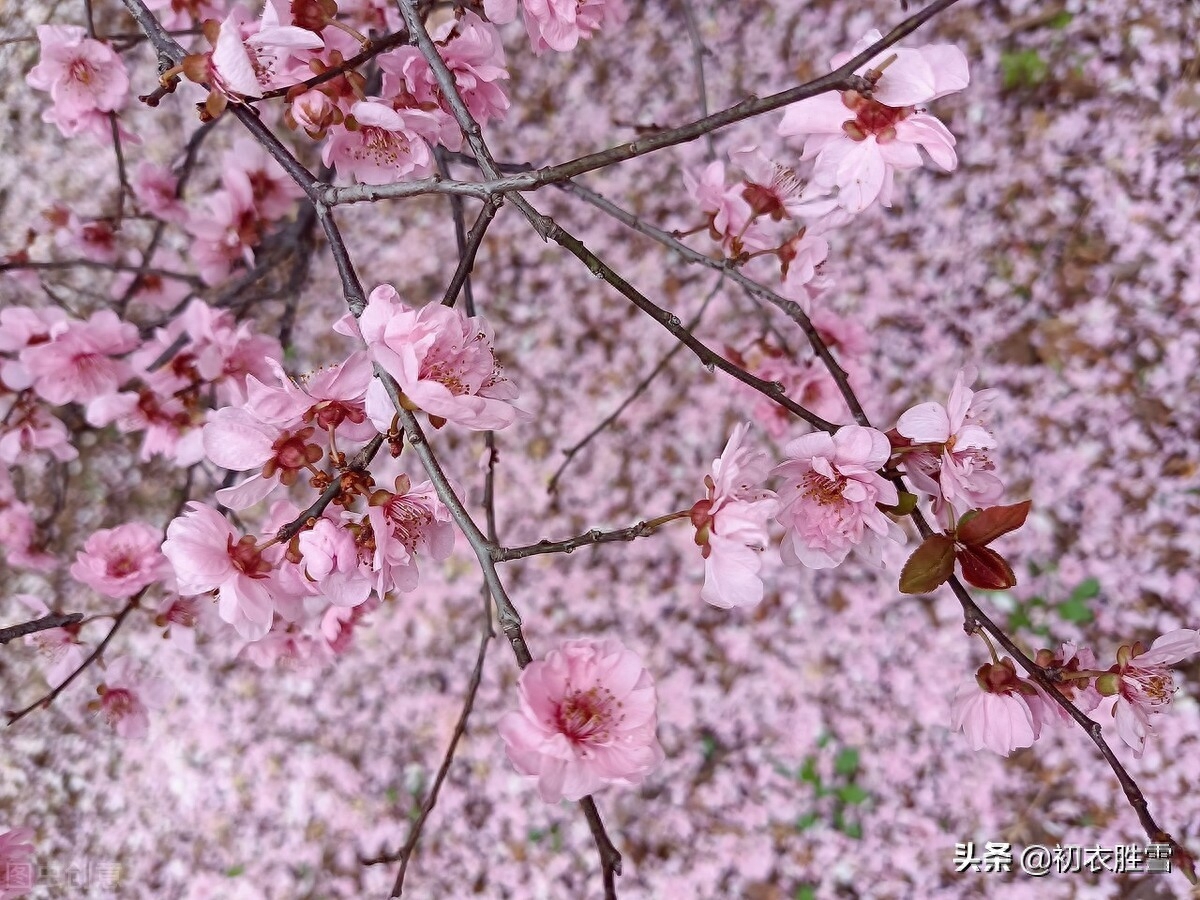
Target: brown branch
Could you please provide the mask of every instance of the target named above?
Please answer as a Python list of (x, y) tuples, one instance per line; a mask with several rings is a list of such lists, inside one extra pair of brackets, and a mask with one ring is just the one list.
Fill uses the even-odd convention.
[(50, 629), (72, 625), (80, 622), (83, 618), (83, 613), (73, 613), (69, 614), (50, 614), (37, 619), (16, 625), (0, 628), (0, 645), (6, 644), (10, 641), (26, 635)]
[(570, 553), (583, 546), (620, 542), (628, 542), (651, 535), (660, 527), (668, 522), (687, 518), (690, 510), (683, 510), (650, 520), (644, 520), (623, 529), (608, 531), (594, 529), (571, 538), (559, 541), (542, 540), (534, 544), (511, 548), (497, 547), (492, 551), (492, 558), (498, 563), (552, 553)]
[[(588, 445), (591, 441), (615, 422), (623, 413), (653, 382), (666, 368), (670, 361), (685, 347), (681, 342), (675, 342), (671, 350), (666, 353), (650, 373), (646, 375), (614, 410), (582, 438), (569, 448), (563, 451), (565, 458), (547, 483), (547, 492), (553, 494), (557, 489), (559, 480), (578, 453)], [(724, 272), (706, 297), (696, 315), (684, 326), (688, 332), (693, 332), (698, 326), (709, 304), (722, 286)]]
[(108, 632), (93, 652), (60, 684), (38, 700), (17, 712), (7, 711), (8, 726), (12, 725), (36, 709), (47, 707), (84, 671), (99, 659), (114, 636), (131, 612), (138, 607), (141, 599), (148, 589), (144, 588), (128, 600), (126, 604), (114, 617), (114, 621)]
[(350, 472), (364, 472), (380, 449), (384, 440), (383, 434), (378, 434), (355, 455), (342, 472), (334, 476), (332, 482), (310, 506), (301, 512), (290, 522), (279, 528), (274, 537), (275, 541), (280, 544), (286, 544), (296, 535), (310, 525), (308, 520), (319, 518), (327, 507), (340, 495), (345, 488), (342, 476)]

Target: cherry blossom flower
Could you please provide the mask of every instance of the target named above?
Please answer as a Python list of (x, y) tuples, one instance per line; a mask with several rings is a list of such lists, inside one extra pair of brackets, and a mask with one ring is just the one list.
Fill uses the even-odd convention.
[[(17, 354), (27, 347), (47, 342), (66, 325), (67, 317), (63, 311), (54, 307), (39, 309), (21, 306), (10, 306), (0, 310), (0, 353)], [(0, 379), (9, 390), (20, 391), (32, 386), (34, 379), (18, 359), (5, 359), (0, 365)]]
[(16, 828), (0, 834), (0, 900), (13, 900), (24, 895), (36, 885), (37, 866), (34, 861), (33, 828)]
[[(520, 413), (509, 402), (518, 396), (515, 387), (503, 377), (493, 351), (493, 335), (490, 325), (481, 317), (468, 317), (458, 309), (432, 303), (416, 310), (403, 305), (392, 285), (384, 284), (373, 289), (357, 326), (373, 359), (395, 379), (408, 402), (432, 416), (475, 430), (499, 430), (513, 423)], [(366, 410), (380, 432), (387, 432), (395, 411), (380, 381), (375, 379), (367, 390)], [(340, 329), (354, 327), (353, 322), (343, 318)]]
[(275, 564), (258, 548), (254, 536), (247, 535), (235, 540), (234, 531), (223, 517), (212, 508), (197, 502), (190, 502), (184, 514), (170, 522), (162, 551), (172, 563), (180, 595), (191, 596), (215, 590), (219, 596), (218, 612), (222, 620), (232, 625), (245, 640), (258, 640), (270, 630), (274, 615), (271, 574)]
[(906, 411), (897, 422), (896, 431), (918, 447), (904, 452), (905, 467), (915, 486), (936, 498), (935, 509), (939, 514), (946, 504), (964, 504), (969, 508), (979, 508), (995, 502), (1003, 495), (1004, 484), (993, 472), (994, 465), (986, 452), (998, 445), (997, 439), (978, 422), (979, 410), (991, 397), (993, 391), (973, 392), (966, 386), (973, 378), (973, 372), (963, 370), (957, 375), (946, 406), (933, 402), (920, 404)]
[(149, 728), (149, 708), (163, 708), (169, 701), (173, 693), (170, 683), (161, 678), (147, 676), (130, 657), (121, 657), (112, 661), (105, 670), (105, 680), (97, 689), (100, 698), (88, 704), (88, 708), (100, 714), (108, 725), (122, 738), (137, 739), (145, 737)]
[(119, 110), (126, 100), (129, 84), (128, 74), (121, 58), (108, 44), (88, 37), (83, 27), (63, 25), (42, 25), (37, 28), (41, 49), (40, 61), (26, 76), (27, 83), (35, 89), (49, 92), (55, 105), (54, 110), (42, 118), (56, 124), (64, 135), (69, 137), (86, 129), (102, 136), (109, 131), (108, 113)]
[(296, 200), (304, 194), (296, 183), (257, 141), (241, 138), (234, 142), (233, 148), (222, 155), (222, 183), (235, 197), (248, 198), (248, 204), (260, 218), (273, 221), (285, 216), (294, 208)]
[(102, 529), (95, 532), (88, 538), (70, 569), (70, 575), (104, 596), (114, 598), (126, 598), (163, 577), (170, 569), (160, 550), (161, 538), (158, 531), (141, 522), (128, 522), (111, 529)]
[(1017, 676), (1014, 663), (1007, 657), (995, 664), (989, 662), (979, 668), (973, 681), (960, 687), (954, 699), (951, 721), (953, 730), (962, 730), (973, 750), (986, 748), (1007, 757), (1012, 750), (1031, 746), (1041, 733), (1040, 701), (1032, 683)]
[(39, 403), (16, 403), (16, 409), (10, 406), (5, 412), (6, 424), (0, 426), (0, 460), (13, 466), (26, 459), (31, 453), (48, 452), (62, 463), (78, 458), (78, 450), (70, 443), (71, 436), (63, 422), (51, 414)]
[(202, 432), (206, 457), (216, 464), (232, 471), (246, 471), (261, 468), (261, 472), (233, 487), (216, 491), (217, 498), (232, 509), (241, 510), (262, 500), (278, 485), (292, 486), (302, 473), (323, 457), (326, 451), (309, 440), (316, 432), (311, 426), (293, 430), (285, 430), (261, 421), (242, 407), (222, 407), (211, 415)]
[(352, 440), (368, 440), (375, 432), (374, 426), (367, 422), (363, 400), (373, 376), (372, 364), (367, 352), (357, 351), (340, 364), (325, 367), (296, 379), (289, 376), (275, 359), (266, 360), (278, 385), (265, 384), (252, 376), (247, 378), (247, 410), (262, 422), (282, 428), (292, 428), (302, 423), (314, 425), (324, 431), (332, 429)]
[(130, 186), (139, 204), (145, 212), (171, 223), (180, 224), (186, 221), (187, 213), (182, 202), (177, 195), (178, 187), (178, 179), (170, 169), (147, 160), (142, 160), (134, 170), (130, 179)]
[(324, 92), (318, 89), (310, 89), (292, 99), (284, 118), (292, 128), (301, 127), (313, 140), (322, 140), (333, 126), (341, 124), (344, 120), (344, 116), (334, 101)]
[(407, 476), (401, 475), (395, 480), (395, 491), (377, 490), (371, 495), (368, 516), (374, 550), (372, 565), (378, 576), (376, 589), (381, 596), (392, 588), (408, 592), (416, 587), (418, 575), (415, 557), (418, 550), (439, 561), (447, 558), (454, 549), (454, 529), (449, 511), (438, 498), (431, 482), (426, 481), (413, 486)]
[(426, 138), (441, 135), (440, 117), (424, 110), (406, 109), (398, 111), (378, 100), (369, 99), (354, 103), (350, 111), (352, 119), (332, 132), (322, 151), (322, 161), (327, 165), (335, 166), (339, 173), (367, 184), (388, 184), (408, 178), (419, 178), (430, 174), (434, 167), (433, 156)]
[(536, 778), (540, 796), (545, 802), (576, 801), (607, 784), (638, 785), (665, 758), (656, 736), (656, 697), (652, 678), (637, 656), (613, 638), (601, 640), (571, 640), (547, 654), (544, 660), (533, 660), (519, 677), (520, 711), (506, 713), (497, 725), (509, 759), (520, 774)]
[(892, 506), (898, 502), (897, 488), (877, 472), (890, 456), (890, 444), (882, 431), (849, 424), (832, 435), (821, 432), (805, 435), (790, 442), (784, 452), (791, 459), (775, 467), (772, 473), (788, 480), (778, 495), (783, 505), (776, 519), (787, 529), (780, 548), (785, 563), (823, 569), (839, 565), (855, 546), (865, 558), (873, 562), (881, 561), (881, 542), (888, 538), (903, 542), (903, 533), (876, 505)]
[[(629, 16), (624, 0), (523, 0), (524, 21), (534, 52), (539, 55), (549, 49), (567, 53), (575, 48), (579, 41), (589, 39), (602, 29), (621, 27)], [(509, 9), (515, 9), (513, 4), (501, 2), (488, 4), (485, 9), (493, 21), (502, 22)]]
[(1175, 689), (1169, 666), (1200, 652), (1200, 630), (1180, 629), (1159, 636), (1147, 649), (1139, 642), (1121, 647), (1117, 654), (1117, 661), (1108, 674), (1097, 678), (1097, 689), (1104, 697), (1115, 697), (1111, 710), (1120, 737), (1133, 751), (1136, 758), (1142, 756), (1147, 735), (1151, 732), (1154, 720), (1171, 702)]
[(698, 177), (685, 170), (683, 174), (686, 187), (703, 212), (708, 216), (710, 237), (720, 243), (727, 254), (737, 256), (743, 253), (767, 249), (771, 246), (771, 240), (755, 220), (755, 212), (743, 194), (741, 184), (727, 185), (723, 162), (716, 161), (705, 167)]
[(755, 215), (763, 215), (777, 221), (798, 215), (798, 202), (804, 183), (793, 169), (778, 163), (768, 157), (758, 147), (750, 146), (730, 153), (730, 160), (746, 174), (741, 191), (742, 195)]
[[(44, 673), (47, 682), (51, 688), (56, 688), (81, 666), (85, 657), (84, 649), (77, 637), (78, 625), (71, 628), (50, 628), (24, 636), (24, 645), (33, 647), (49, 663)], [(15, 598), (29, 609), (33, 618), (43, 618), (52, 612), (40, 598), (27, 594), (16, 594)]]
[(320, 518), (311, 529), (301, 532), (298, 538), (299, 548), (303, 557), (306, 574), (313, 580), (313, 592), (338, 607), (354, 607), (366, 601), (372, 590), (372, 581), (368, 573), (360, 569), (358, 548), (351, 533), (328, 518)]
[[(956, 166), (955, 139), (943, 124), (923, 110), (923, 104), (966, 88), (969, 82), (967, 61), (961, 51), (951, 45), (930, 45), (916, 49), (891, 48), (868, 62), (857, 71), (875, 84), (869, 96), (854, 91), (821, 94), (790, 105), (778, 129), (782, 136), (806, 136), (802, 159), (815, 159), (811, 183), (816, 189), (835, 194), (838, 204), (850, 213), (859, 213), (877, 199), (885, 206), (890, 206), (894, 171), (919, 168), (922, 164), (920, 146), (940, 168), (951, 172)], [(849, 51), (831, 59), (831, 69), (836, 69), (881, 39), (879, 31), (871, 30)]]
[(248, 266), (254, 265), (254, 249), (260, 242), (263, 222), (255, 206), (248, 183), (235, 183), (223, 190), (214, 191), (205, 198), (205, 209), (192, 211), (185, 226), (194, 239), (190, 254), (200, 276), (206, 284), (218, 284), (226, 279), (236, 262), (243, 262)]
[[(481, 125), (504, 116), (510, 104), (498, 81), (509, 78), (502, 44), (494, 27), (469, 11), (460, 19), (449, 21), (432, 33), (440, 54), (454, 78), (459, 93), (472, 115)], [(438, 105), (450, 119), (441, 141), (449, 150), (456, 151), (461, 148), (462, 134), (450, 115), (450, 109), (423, 54), (416, 47), (402, 47), (380, 57), (379, 64), (384, 73), (383, 92), (386, 97), (405, 93), (424, 109)]]
[[(278, 24), (278, 16), (272, 4), (265, 5), (262, 22), (256, 27), (250, 24), (248, 10), (236, 4), (217, 28), (210, 53), (191, 55), (184, 60), (183, 69), (188, 78), (197, 83), (207, 83), (224, 99), (236, 101), (260, 97), (268, 90), (292, 85), (303, 78), (295, 73), (300, 63), (293, 57), (303, 51), (321, 50), (325, 42), (310, 30), (295, 26)], [(208, 110), (214, 115), (220, 112), (219, 102), (216, 109)], [(246, 37), (246, 32), (253, 29), (253, 33)]]
[(72, 321), (55, 325), (49, 341), (26, 347), (20, 354), (21, 363), (33, 378), (33, 389), (46, 401), (56, 405), (75, 401), (85, 403), (99, 396), (113, 392), (130, 373), (129, 365), (117, 357), (134, 349), (139, 343), (136, 326), (122, 322), (112, 310), (100, 310), (84, 322)]
[(761, 555), (769, 543), (767, 523), (779, 507), (774, 492), (757, 487), (768, 475), (766, 453), (742, 445), (751, 426), (747, 423), (736, 426), (720, 457), (713, 461), (711, 474), (704, 477), (708, 495), (692, 507), (691, 519), (697, 530), (695, 540), (702, 548), (705, 561), (705, 578), (700, 598), (713, 605), (722, 608), (757, 605), (763, 597), (763, 584), (759, 574), (762, 562)]

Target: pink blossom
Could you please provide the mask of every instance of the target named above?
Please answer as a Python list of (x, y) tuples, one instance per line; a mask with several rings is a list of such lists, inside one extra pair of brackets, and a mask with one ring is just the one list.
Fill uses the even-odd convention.
[(101, 263), (113, 263), (119, 259), (119, 251), (116, 240), (116, 233), (111, 222), (101, 219), (81, 219), (72, 212), (64, 228), (60, 229), (56, 235), (56, 242), (59, 246), (77, 253), (86, 259)]
[(71, 436), (63, 422), (45, 409), (39, 402), (16, 403), (16, 409), (10, 408), (3, 415), (8, 424), (0, 425), (0, 461), (13, 465), (20, 463), (34, 453), (47, 452), (60, 462), (66, 462), (78, 458), (78, 452), (71, 442)]
[[(493, 351), (493, 335), (490, 325), (481, 317), (467, 317), (461, 310), (433, 303), (416, 310), (403, 305), (391, 284), (376, 286), (357, 325), (374, 361), (395, 378), (404, 396), (417, 407), (432, 415), (474, 430), (498, 430), (509, 426), (518, 416), (518, 410), (509, 403), (518, 396), (515, 387), (504, 378)], [(366, 395), (367, 412), (381, 432), (388, 430), (395, 411), (379, 380), (373, 381)]]
[(547, 654), (544, 660), (533, 660), (519, 677), (520, 711), (506, 713), (497, 725), (509, 759), (520, 774), (536, 777), (540, 796), (545, 802), (576, 801), (607, 784), (638, 785), (665, 758), (656, 736), (656, 697), (652, 678), (637, 656), (615, 639), (571, 640)]
[[(27, 83), (35, 89), (49, 92), (54, 103), (53, 119), (65, 136), (71, 136), (81, 130), (80, 124), (100, 114), (117, 111), (124, 105), (128, 91), (129, 81), (125, 66), (120, 56), (106, 43), (87, 37), (84, 29), (78, 26), (42, 25), (37, 28), (41, 49), (40, 61), (26, 76)], [(107, 130), (108, 122), (105, 117), (102, 122)]]
[(316, 140), (323, 139), (330, 128), (343, 122), (344, 118), (336, 103), (325, 93), (317, 89), (311, 89), (292, 99), (287, 113), (291, 116), (289, 123), (304, 129), (308, 136)]
[(222, 620), (233, 625), (245, 640), (258, 640), (271, 628), (274, 614), (271, 574), (275, 564), (265, 556), (252, 535), (235, 540), (235, 533), (226, 520), (212, 508), (197, 502), (190, 502), (184, 514), (170, 522), (162, 551), (170, 561), (174, 570), (180, 595), (191, 596), (215, 590), (219, 593), (218, 611)]
[(790, 442), (784, 452), (790, 459), (776, 467), (772, 473), (788, 481), (779, 494), (783, 507), (776, 518), (787, 529), (780, 548), (785, 563), (825, 569), (840, 564), (855, 546), (869, 560), (879, 562), (883, 539), (903, 540), (903, 533), (876, 505), (895, 505), (898, 500), (897, 488), (877, 472), (890, 456), (890, 444), (882, 431), (849, 424), (832, 435), (822, 432), (805, 435)]
[(1109, 669), (1110, 674), (1097, 678), (1097, 687), (1101, 695), (1116, 698), (1111, 710), (1120, 738), (1131, 748), (1138, 759), (1142, 756), (1146, 739), (1153, 726), (1153, 719), (1163, 712), (1172, 700), (1175, 688), (1169, 666), (1200, 652), (1200, 630), (1180, 629), (1159, 636), (1147, 649), (1139, 642), (1121, 647), (1117, 654), (1117, 664)]
[(295, 26), (277, 25), (273, 6), (269, 3), (265, 6), (263, 23), (247, 38), (249, 12), (239, 5), (235, 6), (220, 25), (212, 51), (204, 56), (205, 66), (189, 71), (189, 78), (210, 84), (219, 93), (232, 100), (261, 97), (264, 92), (276, 88), (289, 86), (301, 79), (294, 74), (298, 64), (292, 57), (299, 52), (323, 49), (323, 40), (311, 31)]
[(709, 216), (709, 233), (713, 240), (719, 241), (727, 254), (737, 256), (744, 252), (768, 249), (771, 245), (771, 240), (755, 220), (756, 214), (744, 195), (740, 185), (726, 185), (724, 164), (717, 161), (708, 165), (697, 178), (686, 170), (683, 175), (686, 187), (703, 212)]
[(253, 208), (257, 216), (264, 220), (276, 220), (285, 216), (294, 208), (296, 200), (304, 193), (295, 182), (258, 142), (240, 138), (234, 142), (233, 148), (222, 155), (222, 183), (233, 196), (248, 199), (248, 205)]
[(199, 431), (192, 428), (192, 419), (182, 399), (171, 395), (163, 397), (148, 389), (143, 389), (137, 392), (124, 392), (102, 396), (90, 402), (85, 410), (85, 420), (94, 427), (104, 427), (113, 423), (121, 433), (144, 432), (139, 457), (143, 462), (158, 455), (172, 459), (177, 465), (186, 466), (199, 461), (204, 456)]
[(454, 529), (448, 509), (437, 497), (431, 483), (427, 481), (413, 486), (407, 476), (402, 475), (396, 478), (394, 492), (379, 489), (371, 495), (368, 519), (375, 548), (372, 565), (378, 576), (376, 589), (381, 596), (393, 588), (408, 592), (416, 587), (418, 575), (415, 559), (418, 550), (429, 555), (435, 560), (444, 560), (452, 553), (454, 542)]
[(311, 529), (301, 532), (298, 538), (299, 548), (303, 557), (306, 575), (313, 581), (313, 592), (335, 606), (353, 607), (365, 602), (372, 592), (372, 582), (368, 572), (360, 569), (359, 550), (351, 533), (328, 518), (320, 518)]
[[(561, 52), (568, 52), (574, 49), (580, 40), (590, 39), (595, 33), (605, 28), (616, 28), (622, 26), (629, 15), (623, 0), (523, 0), (524, 21), (534, 52), (540, 54), (549, 49)], [(505, 9), (493, 7), (502, 16)]]
[(966, 386), (972, 373), (961, 370), (956, 377), (947, 406), (932, 402), (920, 404), (906, 411), (897, 422), (896, 431), (917, 446), (905, 452), (906, 469), (917, 487), (937, 498), (936, 508), (940, 511), (945, 504), (961, 503), (972, 509), (996, 502), (1002, 496), (1004, 485), (993, 473), (994, 465), (986, 451), (999, 445), (994, 436), (978, 423), (979, 410), (990, 398), (992, 391), (975, 393)]
[(768, 521), (777, 511), (779, 505), (774, 492), (757, 487), (768, 475), (766, 453), (742, 446), (751, 425), (747, 423), (736, 426), (720, 457), (713, 461), (711, 474), (704, 477), (708, 495), (691, 509), (691, 519), (697, 530), (695, 541), (702, 547), (705, 561), (705, 579), (700, 598), (713, 605), (722, 608), (757, 605), (763, 597), (763, 584), (759, 575), (762, 563), (761, 554), (769, 543)]
[(131, 374), (128, 364), (115, 357), (128, 353), (139, 343), (136, 326), (121, 321), (111, 310), (99, 310), (85, 322), (74, 321), (54, 326), (50, 341), (26, 347), (20, 354), (20, 362), (34, 379), (33, 388), (43, 399), (53, 404), (62, 404), (74, 401), (85, 403), (99, 396), (113, 392)]
[[(962, 52), (952, 45), (930, 45), (916, 49), (891, 48), (862, 66), (857, 72), (875, 83), (869, 96), (853, 91), (826, 93), (790, 105), (778, 129), (782, 136), (806, 136), (802, 159), (816, 159), (811, 181), (816, 188), (836, 194), (837, 202), (850, 213), (860, 212), (877, 199), (890, 207), (893, 172), (921, 167), (920, 146), (938, 166), (948, 171), (956, 168), (955, 139), (941, 122), (923, 110), (922, 105), (942, 96), (965, 89), (969, 81), (967, 62)], [(830, 69), (836, 69), (881, 39), (879, 31), (871, 30), (849, 52), (833, 57)]]
[(169, 29), (181, 29), (190, 28), (209, 19), (219, 18), (226, 11), (227, 5), (213, 0), (146, 0), (146, 6), (155, 11), (162, 25)]
[(89, 709), (98, 712), (120, 737), (128, 739), (137, 739), (145, 737), (149, 728), (149, 708), (163, 708), (169, 701), (173, 692), (169, 683), (164, 679), (145, 675), (130, 657), (121, 657), (112, 661), (105, 669), (105, 681), (97, 688), (100, 698), (88, 704)]
[(177, 195), (178, 179), (170, 169), (147, 160), (142, 160), (135, 169), (130, 180), (130, 185), (137, 200), (144, 211), (165, 221), (175, 224), (182, 224), (188, 216), (182, 202)]
[(743, 197), (756, 215), (764, 215), (777, 221), (797, 215), (800, 209), (799, 200), (804, 183), (793, 169), (778, 163), (768, 157), (756, 147), (752, 146), (730, 152), (730, 160), (746, 174), (741, 191)]
[(235, 262), (243, 262), (249, 266), (254, 264), (253, 248), (261, 241), (262, 222), (254, 205), (253, 196), (247, 183), (230, 189), (216, 191), (206, 196), (204, 210), (193, 210), (186, 224), (186, 229), (195, 239), (191, 248), (191, 257), (200, 276), (206, 284), (218, 284), (227, 278)]
[(352, 440), (369, 440), (376, 430), (366, 419), (363, 400), (373, 376), (372, 364), (367, 352), (359, 351), (352, 354), (342, 363), (325, 367), (294, 380), (274, 358), (267, 361), (277, 384), (265, 384), (252, 376), (247, 378), (247, 409), (260, 421), (283, 428), (291, 428), (303, 423), (312, 424), (323, 431), (333, 429)]
[[(481, 124), (503, 117), (509, 107), (509, 101), (497, 81), (509, 78), (502, 44), (494, 27), (468, 10), (462, 18), (448, 22), (433, 33), (440, 55), (453, 75), (460, 94), (475, 119)], [(449, 115), (449, 107), (423, 54), (416, 47), (402, 47), (380, 57), (379, 64), (384, 73), (383, 92), (385, 96), (394, 96), (405, 92), (424, 108), (436, 103)], [(441, 142), (456, 152), (461, 146), (462, 134), (451, 118), (451, 127), (447, 129)]]
[(104, 596), (112, 598), (127, 598), (163, 577), (170, 570), (160, 549), (161, 541), (160, 532), (141, 522), (128, 522), (111, 529), (102, 529), (93, 533), (87, 540), (70, 569), (71, 576)]
[[(39, 309), (21, 306), (10, 306), (0, 310), (0, 353), (18, 354), (24, 348), (49, 341), (53, 333), (67, 322), (67, 315), (61, 310), (54, 307)], [(34, 380), (18, 359), (4, 359), (0, 364), (0, 379), (9, 390), (19, 391), (31, 387)]]
[[(56, 688), (81, 666), (85, 657), (84, 649), (77, 637), (78, 625), (70, 628), (53, 628), (24, 636), (24, 645), (34, 647), (48, 664), (45, 673), (46, 680), (51, 688)], [(18, 594), (14, 597), (30, 610), (32, 618), (43, 618), (52, 612), (40, 598), (27, 594)]]
[(972, 750), (987, 748), (1006, 757), (1014, 749), (1032, 746), (1040, 734), (1043, 723), (1039, 716), (1041, 703), (1032, 683), (1018, 676), (1012, 660), (1006, 657), (999, 664), (987, 663), (980, 667), (974, 680), (959, 689), (954, 699), (951, 727), (964, 733)]
[(0, 900), (14, 900), (32, 889), (36, 885), (37, 866), (34, 860), (33, 830), (29, 828), (16, 828), (0, 834)]
[(440, 135), (441, 126), (439, 117), (432, 113), (414, 109), (396, 110), (377, 99), (355, 102), (350, 111), (354, 121), (333, 130), (322, 151), (322, 161), (337, 168), (339, 173), (367, 184), (388, 184), (408, 178), (420, 178), (433, 172), (433, 157), (425, 137)]
[(203, 429), (203, 442), (206, 456), (214, 463), (232, 471), (247, 471), (261, 468), (261, 473), (234, 487), (217, 491), (216, 496), (222, 503), (239, 511), (260, 501), (277, 485), (291, 486), (299, 479), (300, 473), (309, 469), (326, 454), (321, 447), (309, 441), (315, 433), (314, 427), (284, 430), (259, 420), (244, 408), (225, 407), (214, 411)]

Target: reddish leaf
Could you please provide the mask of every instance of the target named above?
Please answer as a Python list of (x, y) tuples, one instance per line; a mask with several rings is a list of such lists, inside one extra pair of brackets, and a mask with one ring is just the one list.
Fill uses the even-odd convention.
[(980, 548), (1001, 536), (1022, 526), (1031, 507), (1031, 501), (1027, 500), (1014, 505), (988, 508), (967, 513), (960, 520), (956, 534), (957, 540), (962, 543)]
[(954, 558), (954, 540), (943, 534), (936, 534), (928, 537), (913, 553), (903, 567), (900, 577), (899, 588), (901, 592), (908, 594), (921, 594), (930, 592), (943, 583), (953, 574)]
[(969, 583), (980, 588), (992, 590), (999, 590), (1013, 587), (1016, 583), (1015, 575), (1006, 560), (995, 551), (987, 547), (979, 546), (967, 546), (959, 550), (957, 556), (962, 569), (963, 578)]

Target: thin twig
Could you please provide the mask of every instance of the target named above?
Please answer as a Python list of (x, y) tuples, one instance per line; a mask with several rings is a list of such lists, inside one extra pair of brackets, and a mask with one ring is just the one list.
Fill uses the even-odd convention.
[(651, 535), (660, 527), (668, 522), (686, 518), (689, 513), (687, 509), (650, 520), (644, 520), (626, 528), (610, 531), (592, 530), (565, 540), (557, 541), (543, 540), (534, 544), (511, 548), (497, 547), (492, 551), (492, 558), (499, 563), (549, 553), (570, 553), (579, 547), (619, 542), (628, 542)]
[(344, 490), (343, 475), (350, 472), (365, 472), (382, 445), (384, 438), (383, 434), (378, 434), (355, 455), (342, 472), (334, 475), (333, 480), (310, 506), (298, 514), (293, 520), (279, 528), (274, 536), (274, 540), (280, 544), (286, 544), (297, 534), (307, 527), (310, 519), (319, 518), (325, 510)]
[[(672, 359), (685, 348), (681, 342), (675, 342), (671, 350), (666, 353), (650, 373), (644, 377), (615, 409), (582, 438), (569, 448), (563, 451), (565, 458), (547, 483), (547, 492), (553, 494), (557, 489), (559, 480), (576, 456), (580, 452), (596, 437), (614, 423), (623, 413), (653, 382), (666, 368)], [(693, 332), (699, 324), (708, 306), (719, 290), (723, 281), (724, 271), (722, 275), (707, 296), (695, 316), (684, 326), (688, 332)]]
[(126, 604), (114, 617), (114, 621), (108, 632), (92, 653), (60, 684), (38, 700), (18, 712), (7, 711), (8, 725), (12, 725), (36, 709), (47, 707), (84, 671), (100, 658), (106, 648), (129, 614), (137, 607), (148, 588), (144, 588), (128, 600)]
[(16, 625), (0, 628), (0, 645), (6, 644), (13, 639), (45, 630), (72, 625), (80, 622), (83, 618), (83, 613), (72, 613), (70, 614), (50, 614), (37, 619)]
[[(693, 53), (693, 61), (697, 95), (701, 118), (708, 118), (709, 109), (704, 60), (708, 52), (701, 37), (692, 5), (690, 0), (678, 0), (683, 13)], [(710, 159), (715, 157), (716, 153), (713, 133), (709, 132), (704, 136)]]

